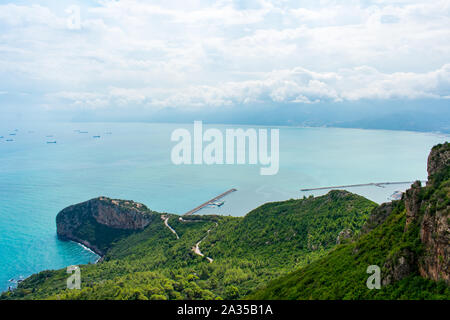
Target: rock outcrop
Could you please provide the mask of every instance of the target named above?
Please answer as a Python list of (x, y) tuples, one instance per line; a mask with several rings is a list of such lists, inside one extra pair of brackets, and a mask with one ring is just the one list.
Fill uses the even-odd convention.
[(411, 222), (415, 221), (419, 218), (420, 214), (421, 203), (422, 201), (420, 196), (421, 188), (421, 181), (417, 181), (411, 185), (411, 188), (407, 190), (403, 195), (402, 199), (405, 203), (406, 215), (406, 221), (405, 230), (407, 230)]
[(421, 240), (424, 245), (424, 253), (419, 262), (419, 271), (422, 276), (428, 278), (435, 280), (443, 280), (450, 284), (450, 230), (449, 226), (450, 214), (450, 184), (449, 180), (450, 156), (450, 143), (445, 144), (434, 147), (431, 152), (428, 159), (428, 169), (429, 179), (428, 183), (430, 188), (435, 188), (439, 187), (440, 192), (436, 192), (430, 196), (423, 205), (424, 214), (421, 222), (420, 233)]
[(450, 242), (449, 213), (450, 209), (449, 206), (441, 210), (437, 210), (433, 213), (427, 210), (422, 220), (420, 234), (421, 240), (425, 247), (425, 251), (419, 263), (419, 271), (422, 276), (428, 278), (435, 280), (443, 280), (450, 284)]
[[(384, 266), (385, 274), (383, 284), (388, 284), (400, 280), (413, 272), (419, 272), (421, 276), (436, 281), (442, 280), (450, 284), (450, 230), (449, 226), (450, 216), (450, 147), (449, 143), (434, 146), (428, 158), (428, 181), (426, 186), (422, 187), (420, 181), (416, 181), (403, 195), (402, 200), (405, 206), (406, 213), (405, 234), (411, 227), (411, 233), (418, 229), (420, 240), (423, 246), (423, 253), (419, 255), (408, 250), (401, 251), (388, 258)], [(377, 220), (379, 214), (375, 214), (369, 220)], [(379, 211), (384, 206), (380, 206), (375, 212)]]
[(122, 237), (143, 229), (154, 219), (154, 212), (148, 209), (145, 205), (131, 201), (115, 200), (104, 197), (100, 197), (85, 202), (67, 207), (56, 216), (57, 234), (60, 239), (74, 241), (84, 245), (100, 255), (104, 255), (110, 244)]
[(438, 145), (432, 148), (428, 158), (427, 165), (427, 170), (429, 177), (433, 177), (437, 173), (449, 170), (450, 162), (450, 145), (447, 141), (446, 143)]
[(350, 229), (343, 229), (338, 235), (336, 240), (336, 244), (340, 244), (345, 242), (346, 240), (351, 239), (351, 238), (353, 235), (353, 231)]
[(387, 218), (391, 214), (394, 207), (394, 203), (392, 202), (388, 202), (382, 204), (374, 209), (369, 217), (367, 221), (363, 226), (361, 230), (361, 234), (365, 234), (371, 231), (383, 223)]
[(408, 250), (409, 249), (405, 249), (400, 252), (389, 258), (388, 258), (383, 267), (387, 275), (383, 278), (382, 283), (384, 285), (388, 285), (395, 281), (399, 281), (413, 272), (417, 270), (416, 263), (416, 259), (415, 254)]

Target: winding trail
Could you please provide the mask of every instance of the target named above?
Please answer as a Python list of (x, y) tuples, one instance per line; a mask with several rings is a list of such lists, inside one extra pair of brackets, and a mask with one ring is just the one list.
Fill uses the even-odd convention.
[[(207, 237), (212, 229), (209, 229), (204, 237), (199, 241), (198, 241), (194, 247), (192, 247), (192, 251), (196, 254), (202, 257), (205, 257), (211, 264), (213, 261), (213, 259), (204, 255), (201, 251), (199, 245), (200, 247), (201, 242)], [(180, 239), (176, 231), (168, 224), (169, 216), (163, 215), (161, 215), (161, 219), (163, 220), (165, 225), (172, 233), (176, 235), (177, 239)], [(186, 220), (180, 217), (179, 220), (181, 222), (200, 222), (204, 220)], [(218, 226), (218, 224), (216, 221), (215, 225)]]
[[(211, 263), (213, 262), (213, 259), (209, 257), (205, 257), (203, 253), (201, 251), (199, 247), (200, 243), (206, 238), (206, 235), (203, 239), (196, 243), (195, 247), (194, 247), (191, 249), (195, 252), (194, 253), (202, 257), (204, 257)], [(208, 230), (208, 234), (209, 232), (211, 230)]]
[[(201, 251), (199, 247), (201, 243), (208, 235), (212, 229), (208, 229), (210, 230), (207, 230), (207, 233), (203, 239), (202, 239), (198, 242), (196, 244), (192, 249), (194, 253), (202, 257), (205, 257), (211, 264), (213, 261), (213, 259), (204, 255)], [(216, 221), (216, 226), (217, 228), (218, 224)]]
[(162, 215), (161, 218), (164, 222), (165, 226), (173, 233), (175, 234), (177, 239), (179, 239), (179, 237), (177, 233), (168, 223), (169, 217), (165, 215)]

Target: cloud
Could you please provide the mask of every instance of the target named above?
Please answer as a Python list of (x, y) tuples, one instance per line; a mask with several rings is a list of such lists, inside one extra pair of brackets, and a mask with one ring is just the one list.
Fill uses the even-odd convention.
[(48, 95), (49, 98), (61, 99), (69, 103), (73, 106), (83, 106), (87, 108), (100, 108), (110, 106), (135, 106), (163, 108), (168, 107), (189, 108), (208, 107), (218, 107), (247, 104), (274, 103), (280, 104), (293, 103), (312, 104), (310, 103), (353, 101), (364, 99), (371, 100), (396, 99), (447, 99), (450, 95), (450, 64), (446, 64), (441, 68), (434, 71), (423, 73), (399, 72), (388, 74), (367, 66), (348, 69), (342, 69), (337, 72), (315, 72), (299, 67), (287, 70), (279, 70), (268, 73), (260, 80), (255, 80), (236, 82), (227, 82), (214, 86), (204, 85), (173, 89), (157, 89), (150, 87), (134, 89), (111, 87), (103, 93), (85, 92), (61, 92)]
[(449, 97), (450, 5), (446, 0), (426, 1), (292, 1), (246, 0), (188, 1), (172, 0), (147, 2), (134, 0), (125, 1), (99, 0), (94, 6), (80, 2), (80, 29), (68, 29), (68, 13), (63, 5), (45, 5), (32, 1), (0, 5), (0, 89), (9, 93), (31, 91), (46, 107), (87, 109), (136, 106), (156, 109), (165, 107), (196, 108), (286, 103), (311, 104), (326, 101), (330, 102), (353, 101), (364, 99), (445, 99)]
[(34, 25), (44, 25), (53, 28), (61, 28), (65, 26), (65, 19), (56, 17), (49, 8), (34, 4), (27, 6), (21, 6), (9, 3), (11, 4), (1, 5), (0, 8), (0, 22), (13, 27), (20, 27)]

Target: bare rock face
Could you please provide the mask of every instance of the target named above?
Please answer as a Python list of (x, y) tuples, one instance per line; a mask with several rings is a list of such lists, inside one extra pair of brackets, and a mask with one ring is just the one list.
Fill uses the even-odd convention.
[(421, 181), (417, 181), (411, 185), (411, 188), (406, 191), (403, 196), (403, 200), (405, 204), (406, 212), (406, 221), (405, 230), (407, 230), (408, 226), (414, 221), (418, 219), (420, 214), (421, 200), (420, 196), (421, 188)]
[(449, 226), (450, 214), (450, 206), (448, 205), (450, 196), (450, 186), (448, 182), (435, 181), (438, 175), (441, 176), (440, 180), (444, 181), (449, 178), (448, 175), (450, 163), (450, 143), (445, 144), (434, 147), (431, 152), (428, 159), (428, 164), (429, 184), (445, 184), (440, 186), (441, 192), (434, 194), (427, 202), (424, 215), (421, 223), (420, 234), (421, 240), (425, 247), (425, 253), (421, 258), (419, 264), (419, 271), (422, 276), (428, 278), (435, 280), (443, 280), (450, 285), (450, 230)]
[(336, 244), (340, 244), (344, 242), (346, 240), (350, 239), (353, 235), (353, 233), (351, 229), (345, 229), (341, 231), (337, 237), (336, 242)]
[(374, 209), (369, 217), (367, 221), (363, 226), (361, 230), (361, 234), (366, 234), (368, 233), (383, 223), (389, 216), (391, 214), (394, 207), (394, 203), (392, 202), (388, 202), (382, 204)]
[(386, 277), (382, 280), (385, 285), (401, 279), (413, 272), (418, 272), (424, 277), (436, 281), (443, 280), (450, 285), (450, 230), (449, 226), (450, 214), (450, 178), (449, 174), (450, 144), (446, 143), (433, 147), (428, 159), (428, 181), (426, 187), (422, 187), (419, 181), (415, 182), (403, 195), (402, 200), (405, 204), (406, 216), (406, 222), (404, 232), (416, 232), (410, 227), (414, 226), (419, 228), (420, 239), (423, 245), (423, 254), (418, 255), (409, 250), (405, 249), (388, 258), (384, 266)]
[(429, 177), (433, 176), (437, 173), (447, 170), (450, 165), (450, 145), (447, 141), (446, 143), (434, 147), (431, 151), (428, 158), (427, 166), (427, 170)]
[(111, 200), (106, 198), (97, 198), (87, 203), (88, 210), (91, 210), (91, 213), (98, 223), (114, 228), (135, 230), (142, 229), (148, 225), (151, 221), (150, 216), (142, 210), (145, 207), (141, 204), (130, 201)]
[(421, 224), (420, 237), (425, 246), (425, 252), (419, 264), (419, 271), (422, 276), (428, 278), (435, 280), (443, 280), (450, 284), (450, 240), (449, 215), (450, 209), (448, 205), (446, 208), (431, 213), (431, 210), (426, 212)]
[(385, 270), (386, 274), (382, 281), (382, 285), (388, 285), (392, 283), (400, 280), (407, 276), (417, 269), (416, 264), (415, 257), (413, 253), (406, 249), (395, 255), (387, 260), (382, 268)]
[(145, 205), (131, 201), (115, 200), (104, 197), (100, 197), (85, 202), (67, 207), (56, 216), (57, 234), (60, 239), (75, 241), (84, 245), (101, 255), (105, 253), (111, 243), (121, 237), (143, 229), (154, 219), (154, 214)]

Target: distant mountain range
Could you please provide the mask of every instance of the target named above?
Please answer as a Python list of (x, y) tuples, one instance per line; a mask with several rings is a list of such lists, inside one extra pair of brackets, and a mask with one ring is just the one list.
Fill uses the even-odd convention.
[(130, 106), (125, 109), (117, 107), (110, 107), (106, 109), (93, 109), (73, 110), (63, 109), (37, 110), (24, 107), (5, 106), (0, 124), (23, 122), (49, 121), (78, 122), (149, 122), (172, 123), (191, 123), (195, 120), (201, 120), (206, 123), (245, 125), (291, 126), (333, 127), (398, 130), (450, 133), (450, 108), (448, 99), (424, 99), (422, 100), (392, 100), (380, 101), (374, 100), (362, 101), (330, 102), (269, 105), (260, 103), (232, 106), (188, 108), (176, 108), (166, 107), (161, 109), (147, 108), (143, 106)]

